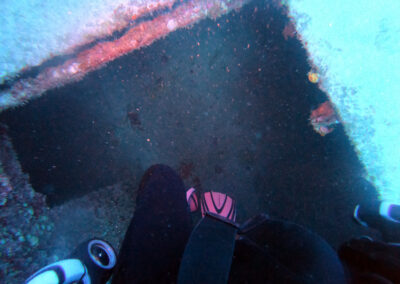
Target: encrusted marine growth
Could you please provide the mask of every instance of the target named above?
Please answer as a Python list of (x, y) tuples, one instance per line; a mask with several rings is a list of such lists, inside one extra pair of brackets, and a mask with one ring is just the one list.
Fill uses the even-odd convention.
[(46, 205), (44, 196), (34, 191), (29, 183), (27, 175), (23, 173), (12, 146), (11, 141), (7, 135), (7, 127), (4, 125), (0, 125), (0, 234), (0, 279), (6, 283), (22, 283), (26, 276), (22, 274), (37, 268), (43, 265), (46, 257), (44, 250), (37, 249), (47, 243), (47, 238), (53, 229), (53, 225), (48, 218), (49, 211)]
[[(177, 29), (186, 27), (194, 24), (201, 20), (208, 18), (216, 18), (234, 9), (238, 9), (248, 2), (248, 0), (192, 0), (188, 1), (184, 1), (175, 8), (163, 13), (149, 20), (144, 20), (138, 23), (134, 22), (121, 37), (111, 41), (101, 41), (71, 57), (62, 64), (47, 68), (40, 72), (36, 77), (32, 77), (20, 79), (13, 82), (10, 88), (0, 91), (0, 112), (6, 109), (27, 103), (31, 99), (39, 97), (48, 90), (81, 80), (86, 74), (102, 67), (109, 62), (121, 56), (146, 46), (150, 45), (155, 41), (166, 36)], [(171, 8), (171, 2), (167, 1), (161, 5), (154, 5), (148, 9), (128, 10), (122, 15), (125, 17), (131, 12), (130, 17), (135, 20), (139, 17), (146, 17), (150, 11), (167, 6)]]

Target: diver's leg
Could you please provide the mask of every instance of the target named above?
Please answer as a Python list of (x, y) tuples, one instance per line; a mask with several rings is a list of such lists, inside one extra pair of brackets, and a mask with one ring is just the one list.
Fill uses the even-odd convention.
[(162, 165), (155, 165), (148, 169), (142, 179), (139, 188), (134, 216), (130, 224), (121, 247), (116, 268), (113, 279), (113, 283), (174, 283), (176, 279), (180, 261), (187, 241), (191, 231), (191, 220), (185, 194), (184, 184), (180, 177), (169, 167)]
[(245, 279), (251, 283), (253, 279), (256, 283), (345, 283), (344, 271), (341, 263), (336, 253), (326, 241), (316, 234), (305, 228), (296, 224), (286, 221), (271, 219), (265, 217), (259, 219), (248, 227), (244, 229), (244, 233), (241, 235), (242, 239), (237, 242), (233, 264), (231, 270), (230, 283), (238, 283)]

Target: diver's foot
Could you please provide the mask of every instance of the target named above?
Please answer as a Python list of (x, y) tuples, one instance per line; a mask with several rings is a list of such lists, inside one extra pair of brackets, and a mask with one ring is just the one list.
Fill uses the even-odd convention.
[(199, 206), (199, 201), (196, 191), (196, 189), (192, 187), (186, 191), (186, 197), (187, 201), (190, 211), (190, 212), (194, 212), (198, 210)]
[(207, 212), (211, 213), (216, 214), (233, 222), (235, 222), (236, 218), (236, 201), (232, 198), (224, 193), (216, 192), (210, 191), (212, 192), (205, 192), (202, 197), (200, 202), (201, 204), (201, 210), (203, 218)]
[(232, 198), (224, 193), (216, 192), (205, 192), (202, 196), (199, 204), (199, 200), (198, 195), (196, 189), (192, 187), (186, 191), (186, 198), (189, 208), (192, 213), (197, 211), (200, 204), (201, 208), (202, 216), (203, 218), (207, 212), (215, 214), (234, 222), (236, 219), (236, 201)]

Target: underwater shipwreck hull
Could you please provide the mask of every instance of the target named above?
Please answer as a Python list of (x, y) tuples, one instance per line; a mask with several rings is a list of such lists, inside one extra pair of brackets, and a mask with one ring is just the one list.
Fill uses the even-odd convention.
[(289, 16), (294, 22), (299, 38), (307, 50), (310, 63), (319, 74), (320, 78), (319, 86), (329, 97), (338, 114), (346, 132), (353, 144), (360, 160), (365, 167), (367, 173), (366, 178), (375, 185), (381, 199), (393, 202), (400, 203), (400, 150), (399, 144), (400, 138), (400, 69), (398, 65), (400, 61), (400, 21), (397, 14), (400, 9), (400, 2), (396, 0), (387, 0), (378, 5), (375, 1), (355, 1), (341, 0), (329, 1), (307, 0), (286, 0), (285, 5)]
[[(70, 52), (78, 47), (91, 41), (96, 34), (101, 37), (124, 28), (128, 29), (122, 36), (115, 40), (99, 42), (93, 46), (79, 52), (66, 61), (59, 65), (46, 68), (35, 77), (20, 79), (13, 79), (10, 87), (0, 92), (0, 111), (15, 106), (21, 105), (51, 89), (82, 79), (89, 72), (97, 69), (116, 58), (135, 50), (148, 45), (178, 29), (189, 26), (205, 18), (216, 18), (233, 10), (243, 6), (248, 0), (195, 0), (179, 2), (175, 6), (173, 1), (160, 0), (162, 1), (129, 1), (125, 4), (116, 1), (113, 13), (104, 13), (109, 19), (100, 21), (102, 28), (90, 30), (89, 34), (79, 33), (83, 39), (72, 41), (70, 46), (64, 46), (61, 50), (57, 50), (58, 55)], [(10, 74), (1, 74), (1, 79), (12, 77), (13, 73), (10, 70)], [(159, 15), (147, 20), (143, 17), (151, 17), (151, 12), (158, 12)], [(28, 60), (25, 69), (35, 65)], [(51, 53), (42, 55), (45, 59), (49, 58)], [(102, 5), (109, 10), (110, 5)], [(60, 37), (57, 33), (50, 36)], [(25, 51), (30, 55), (29, 48)], [(13, 32), (18, 34), (18, 29)]]
[[(98, 69), (113, 59), (150, 44), (176, 30), (193, 24), (208, 17), (216, 18), (244, 5), (249, 0), (107, 0), (101, 1), (71, 0), (60, 6), (60, 1), (1, 1), (0, 7), (4, 16), (0, 20), (0, 82), (2, 86), (0, 93), (0, 111), (23, 104), (49, 90), (81, 79), (90, 71)], [(326, 92), (358, 154), (367, 171), (367, 179), (375, 185), (382, 199), (400, 203), (400, 148), (397, 144), (400, 139), (400, 84), (400, 70), (398, 66), (400, 59), (400, 23), (396, 13), (400, 8), (400, 2), (396, 0), (386, 0), (379, 5), (374, 1), (360, 1), (276, 0), (272, 2), (285, 5), (297, 31), (297, 35), (308, 51), (310, 63), (319, 75), (319, 87)], [(18, 79), (18, 75), (25, 70), (39, 65), (55, 56), (71, 55), (67, 61), (43, 70), (34, 77)], [(127, 30), (116, 40), (104, 41), (108, 36)], [(89, 43), (93, 44), (84, 51), (75, 52)], [(104, 40), (94, 45), (96, 39)]]
[(81, 0), (56, 1), (26, 0), (16, 1), (6, 0), (0, 2), (0, 7), (2, 15), (0, 19), (0, 83), (16, 75), (23, 69), (38, 65), (55, 56), (73, 53), (76, 48), (90, 43), (98, 38), (102, 38), (113, 35), (114, 31), (121, 31), (134, 22), (135, 18), (166, 8), (171, 8), (177, 0), (103, 0), (99, 1)]

